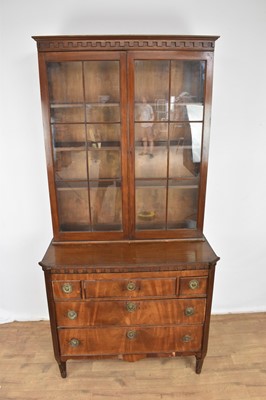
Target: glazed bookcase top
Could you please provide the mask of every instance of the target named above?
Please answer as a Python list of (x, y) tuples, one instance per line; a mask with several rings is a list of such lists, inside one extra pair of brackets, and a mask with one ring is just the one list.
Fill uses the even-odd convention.
[(41, 92), (48, 176), (54, 236), (55, 242), (166, 239), (201, 239), (203, 235), (210, 127), (214, 46), (218, 36), (135, 35), (76, 36), (34, 36), (38, 49)]

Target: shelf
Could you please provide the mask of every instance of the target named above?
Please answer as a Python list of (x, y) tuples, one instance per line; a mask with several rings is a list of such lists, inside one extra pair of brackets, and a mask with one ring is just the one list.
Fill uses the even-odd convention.
[(118, 179), (109, 179), (111, 180), (103, 179), (91, 179), (87, 181), (82, 181), (76, 180), (78, 181), (68, 180), (70, 181), (65, 180), (61, 180), (56, 182), (56, 186), (58, 190), (67, 190), (84, 189), (88, 190), (89, 186), (91, 188), (103, 188), (112, 187), (116, 188), (121, 187), (121, 181), (118, 177)]
[(85, 102), (87, 103), (50, 103), (50, 107), (53, 109), (58, 108), (69, 108), (88, 107), (94, 106), (98, 107), (113, 106), (115, 107), (120, 106), (120, 102), (104, 102), (106, 103), (98, 102), (93, 102), (89, 103)]
[(73, 144), (69, 144), (69, 146), (55, 146), (54, 148), (56, 152), (60, 152), (79, 151), (90, 151), (88, 152), (95, 151), (120, 151), (121, 149), (119, 145), (120, 144), (115, 145), (110, 143), (105, 143), (102, 146), (102, 142), (96, 142), (94, 148), (94, 145), (90, 143), (89, 142), (87, 147), (85, 142), (83, 146), (73, 146)]

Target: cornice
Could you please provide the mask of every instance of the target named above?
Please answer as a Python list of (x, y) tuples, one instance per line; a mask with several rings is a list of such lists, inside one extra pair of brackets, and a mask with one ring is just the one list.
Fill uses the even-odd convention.
[(116, 50), (183, 50), (214, 51), (215, 41), (219, 37), (213, 36), (144, 36), (140, 37), (130, 36), (50, 36), (34, 36), (33, 38), (37, 43), (38, 51), (41, 52), (65, 51)]

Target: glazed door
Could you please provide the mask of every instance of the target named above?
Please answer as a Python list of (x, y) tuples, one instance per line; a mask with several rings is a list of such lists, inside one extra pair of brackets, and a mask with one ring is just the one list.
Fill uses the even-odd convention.
[(209, 109), (211, 93), (212, 54), (190, 52), (185, 54), (169, 52), (165, 53), (154, 52), (144, 53), (131, 51), (129, 58), (130, 96), (131, 105), (130, 112), (130, 144), (132, 156), (130, 166), (131, 186), (132, 190), (130, 198), (132, 211), (131, 228), (132, 236), (136, 238), (181, 237), (196, 237), (202, 235), (205, 188), (207, 169), (207, 155), (209, 120)]
[(45, 82), (42, 86), (49, 89), (42, 92), (43, 102), (46, 118), (45, 122), (49, 180), (55, 240), (124, 238), (128, 236), (127, 165), (126, 156), (127, 152), (126, 103), (126, 62), (125, 55), (119, 52), (76, 53), (72, 53), (40, 55), (41, 79)]

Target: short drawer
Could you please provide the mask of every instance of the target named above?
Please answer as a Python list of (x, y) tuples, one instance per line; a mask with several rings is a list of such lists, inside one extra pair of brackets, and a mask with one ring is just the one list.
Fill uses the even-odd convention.
[(153, 278), (133, 279), (121, 279), (99, 280), (95, 280), (85, 281), (84, 284), (85, 296), (87, 299), (92, 298), (97, 298), (134, 297), (169, 296), (176, 294), (176, 277), (169, 277), (171, 278), (151, 279)]
[(141, 325), (160, 325), (189, 324), (196, 324), (204, 322), (205, 314), (205, 307), (206, 303), (205, 299), (177, 300), (170, 299), (168, 300), (147, 300), (137, 301), (133, 300), (129, 301), (97, 301), (92, 300), (85, 302), (62, 302), (56, 303), (57, 324), (61, 327), (90, 326), (109, 326), (114, 325), (118, 326)]
[(201, 347), (202, 335), (202, 326), (184, 326), (158, 327), (150, 327), (142, 328), (136, 327), (118, 328), (72, 329), (59, 329), (59, 338), (61, 353), (62, 356), (100, 355), (125, 354), (158, 353), (163, 352), (192, 352), (199, 351)]
[(203, 297), (207, 295), (207, 277), (181, 277), (180, 280), (179, 292), (179, 296), (188, 297), (201, 296)]
[(71, 280), (67, 281), (63, 280), (65, 281), (54, 281), (52, 282), (53, 290), (53, 295), (55, 299), (65, 299), (65, 300), (69, 299), (73, 300), (74, 299), (81, 299), (81, 292), (82, 294), (81, 287), (81, 282), (77, 280)]

